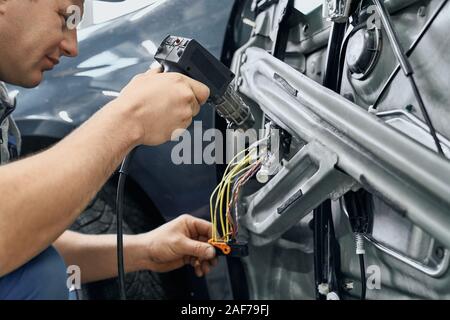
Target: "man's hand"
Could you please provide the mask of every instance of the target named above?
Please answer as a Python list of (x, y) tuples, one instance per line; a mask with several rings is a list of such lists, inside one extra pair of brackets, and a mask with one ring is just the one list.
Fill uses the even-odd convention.
[(208, 273), (212, 267), (217, 264), (217, 260), (214, 247), (205, 242), (210, 238), (212, 229), (211, 223), (188, 215), (184, 215), (146, 234), (138, 235), (140, 244), (148, 262), (147, 268), (153, 271), (160, 272), (167, 272), (181, 267), (187, 264), (191, 264), (195, 269), (196, 275), (200, 277)]
[(129, 115), (140, 130), (140, 136), (139, 143), (147, 145), (158, 145), (166, 142), (170, 140), (175, 130), (180, 129), (185, 129), (192, 123), (192, 119), (200, 112), (200, 106), (206, 102), (210, 93), (209, 88), (203, 84), (197, 81), (178, 73), (161, 73), (161, 69), (151, 69), (146, 73), (135, 76), (132, 80), (122, 91), (120, 95), (115, 102), (118, 102), (118, 107), (122, 107), (126, 106), (129, 110)]

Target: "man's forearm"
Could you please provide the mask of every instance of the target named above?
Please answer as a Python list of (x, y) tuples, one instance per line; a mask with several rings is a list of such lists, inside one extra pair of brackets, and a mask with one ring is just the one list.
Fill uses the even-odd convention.
[[(86, 235), (73, 232), (67, 230), (54, 244), (57, 249), (63, 257), (67, 265), (76, 265), (80, 267), (82, 284), (106, 279), (116, 277), (118, 273), (117, 266), (116, 235)], [(139, 236), (134, 236), (124, 235), (124, 266), (127, 273), (141, 270), (148, 269), (148, 260), (145, 254), (144, 244), (140, 242)]]
[(0, 168), (0, 194), (3, 200), (0, 210), (0, 276), (8, 273), (29, 260), (54, 242), (73, 222), (110, 176), (123, 158), (136, 144), (141, 134), (135, 127), (125, 109), (113, 102), (106, 106), (88, 121), (53, 148), (27, 159), (16, 162)]

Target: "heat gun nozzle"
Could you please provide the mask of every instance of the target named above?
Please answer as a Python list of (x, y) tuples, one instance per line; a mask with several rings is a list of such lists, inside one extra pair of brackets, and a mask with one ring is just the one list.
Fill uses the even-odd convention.
[(247, 105), (235, 90), (232, 83), (227, 89), (224, 95), (215, 104), (217, 111), (221, 117), (225, 118), (230, 124), (231, 128), (244, 130), (244, 131), (249, 129), (253, 127), (255, 120), (248, 105)]

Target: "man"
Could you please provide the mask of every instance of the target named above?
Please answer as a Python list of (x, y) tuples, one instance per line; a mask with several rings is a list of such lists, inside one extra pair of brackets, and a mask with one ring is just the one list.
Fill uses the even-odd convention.
[[(169, 140), (174, 130), (188, 127), (209, 95), (209, 89), (204, 85), (179, 74), (163, 74), (156, 70), (151, 70), (146, 73), (136, 76), (123, 90), (118, 98), (105, 106), (88, 121), (53, 148), (29, 158), (0, 167), (0, 299), (66, 299), (67, 295), (65, 265), (79, 265), (83, 283), (116, 276), (116, 237), (109, 235), (91, 236), (66, 231), (118, 166), (127, 153), (140, 144), (152, 146), (161, 144)], [(83, 0), (0, 0), (0, 81), (29, 88), (34, 87), (41, 82), (44, 72), (53, 68), (62, 56), (77, 57), (77, 31), (67, 27), (67, 8), (72, 5), (83, 7)], [(124, 237), (126, 271), (148, 270), (163, 272), (175, 269), (187, 264), (194, 265), (198, 277), (206, 274), (214, 263), (215, 248), (206, 243), (211, 231), (211, 223), (185, 215), (147, 234)], [(9, 157), (8, 131), (19, 140), (17, 128), (8, 114), (11, 106), (3, 86), (1, 97), (0, 117), (4, 116), (1, 139), (2, 161)]]

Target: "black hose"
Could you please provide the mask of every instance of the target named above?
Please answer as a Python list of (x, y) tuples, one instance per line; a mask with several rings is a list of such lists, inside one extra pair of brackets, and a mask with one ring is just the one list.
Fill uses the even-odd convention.
[(366, 282), (365, 265), (364, 254), (359, 254), (359, 259), (361, 278), (361, 295), (360, 299), (363, 300), (367, 299), (366, 298), (366, 290), (367, 292), (366, 286)]
[(116, 205), (117, 232), (117, 253), (118, 275), (119, 292), (120, 296), (120, 300), (126, 300), (125, 277), (124, 259), (123, 238), (123, 201), (125, 188), (125, 184), (128, 173), (129, 164), (133, 156), (135, 149), (126, 156), (121, 165), (119, 172), (119, 178), (117, 190)]
[(371, 225), (370, 220), (372, 210), (368, 199), (364, 199), (370, 194), (363, 190), (347, 193), (344, 197), (344, 203), (349, 219), (352, 231), (355, 237), (356, 253), (359, 259), (360, 268), (361, 290), (360, 300), (366, 300), (366, 276), (364, 256), (365, 255), (364, 244), (364, 236), (369, 230)]

